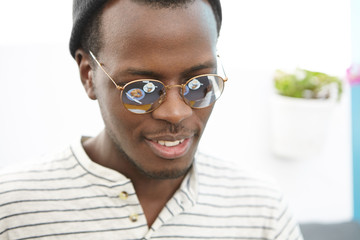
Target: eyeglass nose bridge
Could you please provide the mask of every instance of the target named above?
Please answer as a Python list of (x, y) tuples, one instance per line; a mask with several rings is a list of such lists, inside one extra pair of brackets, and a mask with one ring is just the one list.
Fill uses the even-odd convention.
[[(180, 88), (181, 91), (180, 92), (181, 97), (183, 101), (187, 104), (186, 100), (185, 102), (184, 93), (183, 91), (185, 87), (185, 84), (176, 84), (174, 85), (164, 85), (165, 91), (165, 93), (172, 88)], [(165, 98), (161, 100), (160, 103), (160, 104), (164, 102), (165, 100)]]
[(184, 86), (185, 85), (165, 85), (165, 88), (168, 89), (169, 89), (173, 88), (178, 87), (182, 89)]
[(165, 93), (166, 92), (172, 88), (180, 88), (180, 94), (186, 104), (184, 93), (186, 84), (176, 84), (174, 85), (164, 85), (165, 89)]
[(172, 88), (180, 88), (181, 90), (181, 94), (183, 98), (183, 90), (185, 86), (184, 84), (178, 84), (176, 85), (164, 85), (166, 91), (171, 89)]

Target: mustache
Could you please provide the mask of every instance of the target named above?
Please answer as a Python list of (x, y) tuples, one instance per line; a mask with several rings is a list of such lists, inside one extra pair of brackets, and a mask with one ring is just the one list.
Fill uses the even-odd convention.
[(184, 126), (183, 124), (175, 124), (167, 123), (163, 126), (156, 129), (152, 129), (151, 134), (154, 135), (159, 135), (176, 134), (195, 134), (197, 131)]

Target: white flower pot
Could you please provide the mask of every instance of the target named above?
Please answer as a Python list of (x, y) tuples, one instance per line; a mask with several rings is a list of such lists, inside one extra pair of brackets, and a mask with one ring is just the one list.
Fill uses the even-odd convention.
[(327, 132), (329, 131), (329, 124), (332, 112), (336, 103), (334, 99), (325, 100), (309, 99), (304, 99), (287, 97), (274, 94), (271, 101), (270, 134), (270, 144), (272, 152), (279, 157), (293, 159), (308, 157), (318, 153), (322, 150), (323, 144), (326, 139)]

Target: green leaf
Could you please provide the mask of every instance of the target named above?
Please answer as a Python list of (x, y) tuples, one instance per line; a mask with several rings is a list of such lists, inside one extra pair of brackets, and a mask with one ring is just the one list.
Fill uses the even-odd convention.
[(274, 78), (274, 85), (280, 95), (291, 97), (300, 98), (330, 98), (333, 93), (336, 92), (339, 101), (343, 90), (343, 82), (337, 77), (331, 76), (321, 72), (316, 72), (298, 68), (292, 73), (288, 73), (281, 70), (276, 70)]

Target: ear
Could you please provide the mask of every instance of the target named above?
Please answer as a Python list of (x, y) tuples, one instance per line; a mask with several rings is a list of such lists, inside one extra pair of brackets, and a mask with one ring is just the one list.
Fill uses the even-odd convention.
[(92, 63), (89, 54), (87, 53), (82, 49), (78, 49), (75, 53), (75, 59), (78, 65), (79, 69), (80, 77), (85, 90), (87, 94), (90, 99), (95, 100), (97, 99), (95, 92), (95, 89), (93, 81), (93, 76), (94, 72), (92, 67)]

